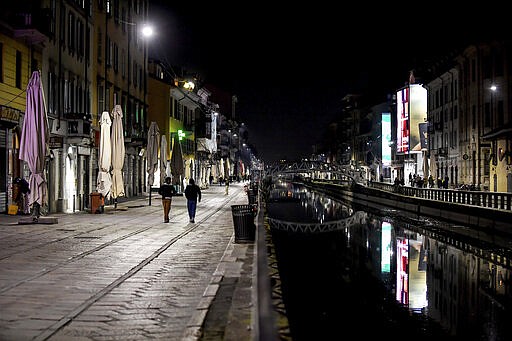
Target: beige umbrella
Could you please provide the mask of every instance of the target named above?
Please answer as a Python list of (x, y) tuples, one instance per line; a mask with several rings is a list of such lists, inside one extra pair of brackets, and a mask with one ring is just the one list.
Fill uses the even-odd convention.
[(115, 105), (114, 109), (112, 113), (113, 119), (111, 136), (112, 146), (112, 185), (111, 194), (114, 199), (125, 195), (122, 171), (124, 163), (125, 154), (124, 137), (122, 121), (123, 113), (120, 105)]
[(219, 172), (220, 177), (224, 178), (224, 159), (221, 158), (219, 162), (218, 170)]
[(111, 137), (110, 135), (112, 122), (110, 118), (110, 114), (106, 111), (102, 113), (100, 124), (100, 135), (99, 156), (98, 163), (99, 171), (97, 179), (97, 192), (101, 193), (105, 198), (110, 199), (110, 192), (112, 185), (112, 181), (110, 173), (111, 163), (111, 155), (112, 151), (111, 142)]
[(224, 166), (224, 174), (226, 175), (223, 177), (229, 181), (230, 173), (231, 175), (230, 169), (231, 167), (229, 158), (226, 158), (226, 160)]

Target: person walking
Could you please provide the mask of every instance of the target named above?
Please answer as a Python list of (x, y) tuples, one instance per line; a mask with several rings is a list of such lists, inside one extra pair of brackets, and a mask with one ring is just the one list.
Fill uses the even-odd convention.
[(169, 223), (169, 215), (171, 207), (172, 200), (172, 196), (176, 194), (176, 193), (175, 189), (173, 185), (171, 185), (171, 177), (166, 177), (164, 182), (165, 183), (160, 186), (158, 193), (162, 196), (162, 203), (164, 214), (164, 223)]
[(187, 206), (189, 217), (189, 222), (191, 223), (195, 223), (195, 217), (197, 205), (198, 204), (196, 203), (201, 201), (201, 191), (199, 187), (195, 183), (194, 179), (190, 178), (189, 183), (185, 189), (184, 193), (187, 200)]

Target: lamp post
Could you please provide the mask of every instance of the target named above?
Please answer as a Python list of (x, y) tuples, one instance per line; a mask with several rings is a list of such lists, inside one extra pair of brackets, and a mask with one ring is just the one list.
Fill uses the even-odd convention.
[[(497, 178), (498, 168), (496, 167), (500, 158), (500, 152), (501, 148), (498, 149), (498, 141), (493, 139), (492, 144), (492, 153), (493, 151), (492, 166), (493, 178), (492, 177), (493, 185), (492, 183), (494, 192), (497, 192), (498, 188)], [(497, 90), (497, 86), (495, 84), (491, 84), (490, 89), (491, 100), (490, 107), (490, 115), (489, 124), (492, 130), (494, 128), (498, 125), (503, 123), (502, 122), (498, 122), (496, 114), (495, 105), (495, 94)], [(489, 179), (489, 189), (491, 184), (491, 179)], [(484, 123), (484, 127), (486, 126)]]
[[(153, 31), (152, 27), (147, 24), (144, 24), (140, 32), (141, 32), (143, 39), (143, 54), (144, 52), (143, 59), (143, 73), (144, 77), (143, 92), (143, 97), (144, 119), (141, 123), (146, 121), (148, 116), (147, 111), (147, 79), (148, 73), (147, 75), (148, 53), (148, 44), (149, 38), (153, 35)], [(151, 206), (152, 190), (152, 183), (149, 186), (149, 200), (148, 205)]]

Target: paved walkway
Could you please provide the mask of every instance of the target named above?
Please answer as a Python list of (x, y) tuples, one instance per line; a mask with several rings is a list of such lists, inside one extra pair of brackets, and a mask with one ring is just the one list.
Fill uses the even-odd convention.
[(251, 340), (253, 317), (252, 294), (254, 243), (235, 243), (231, 205), (249, 203), (241, 183), (231, 185), (229, 195), (224, 195), (224, 187), (215, 185), (203, 191), (203, 200), (198, 205), (195, 224), (189, 223), (185, 197), (175, 197), (172, 204), (170, 224), (163, 223), (163, 212), (159, 196), (153, 193), (151, 207), (147, 197), (118, 203), (117, 208), (108, 205), (103, 214), (78, 213), (74, 214), (50, 214), (58, 220), (58, 224), (18, 224), (21, 216), (0, 215), (0, 340), (143, 340), (150, 339), (175, 340)]

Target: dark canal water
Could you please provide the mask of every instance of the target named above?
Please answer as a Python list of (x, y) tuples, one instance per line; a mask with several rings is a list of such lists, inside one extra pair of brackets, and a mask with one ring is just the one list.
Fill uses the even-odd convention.
[(339, 220), (338, 229), (330, 232), (292, 232), (271, 227), (271, 233), (276, 253), (283, 290), (283, 296), (293, 340), (343, 340), (350, 336), (355, 340), (377, 340), (382, 338), (404, 340), (512, 340), (512, 279), (510, 258), (512, 254), (509, 241), (481, 235), (474, 237), (465, 226), (452, 226), (431, 219), (406, 217), (395, 211), (365, 211), (333, 200), (319, 193), (311, 192), (300, 186), (283, 184), (272, 192), (271, 197), (281, 199), (267, 204), (269, 218), (292, 222), (328, 224)]

